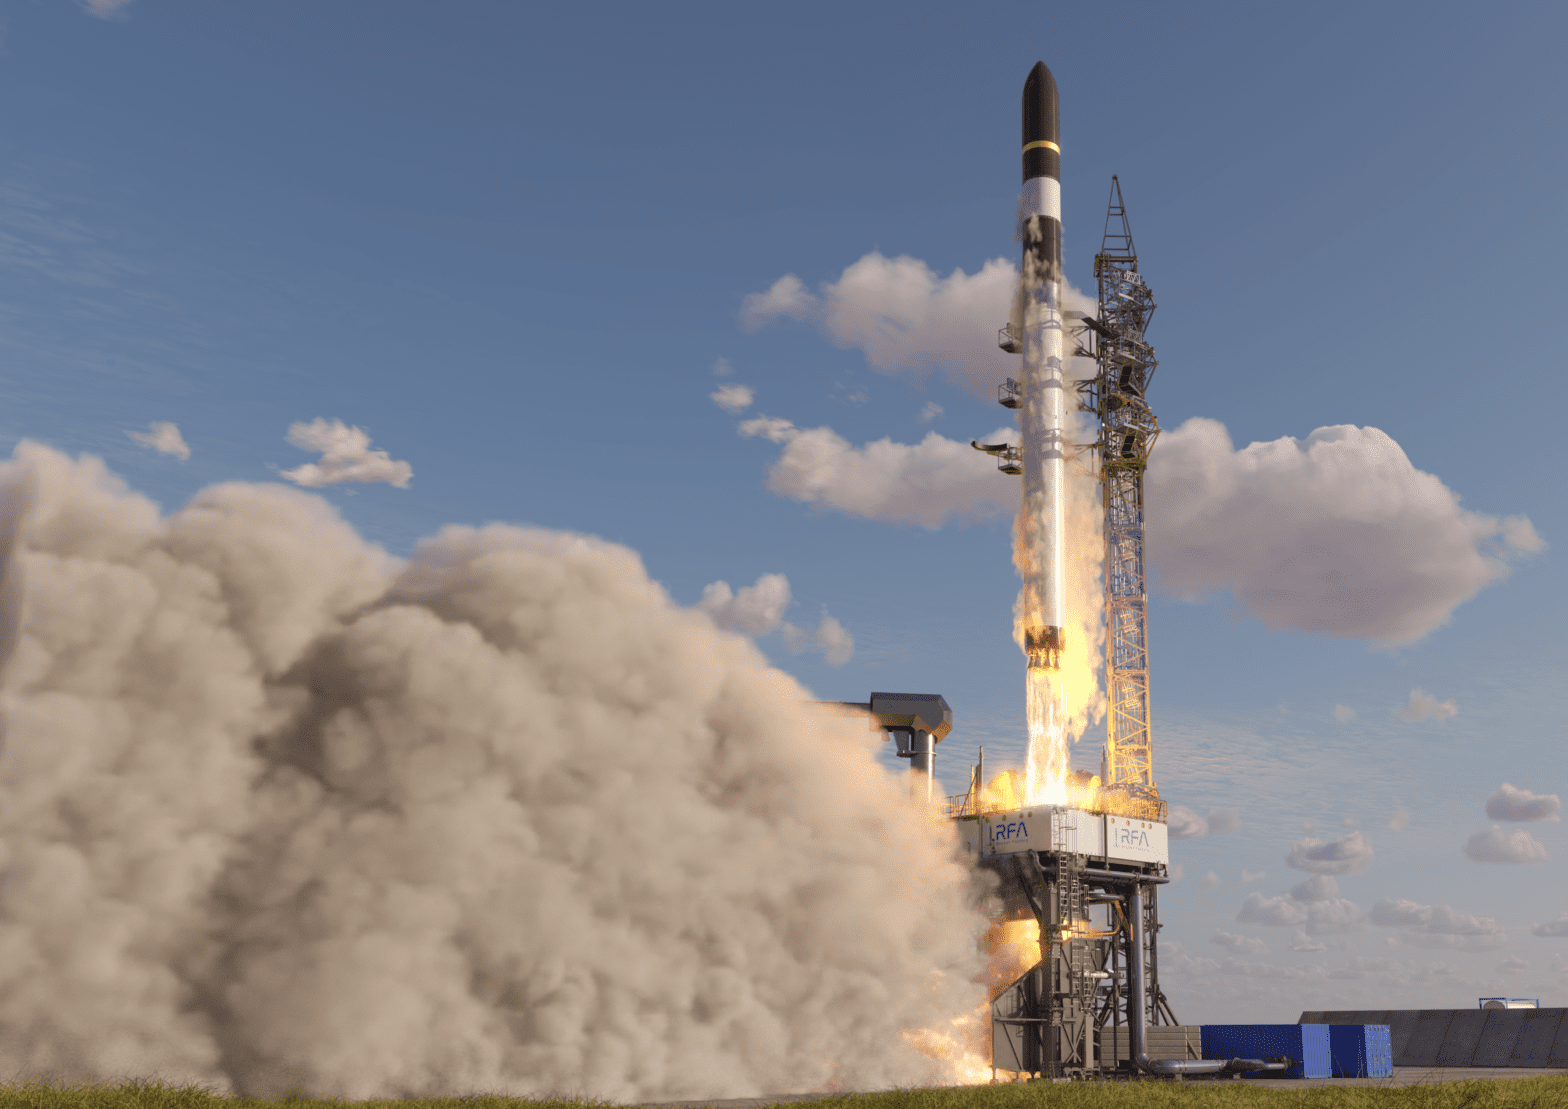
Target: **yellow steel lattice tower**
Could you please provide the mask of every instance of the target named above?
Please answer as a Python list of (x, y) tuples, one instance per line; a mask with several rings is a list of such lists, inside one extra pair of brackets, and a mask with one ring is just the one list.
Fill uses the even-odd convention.
[(1080, 384), (1085, 408), (1096, 413), (1102, 427), (1096, 444), (1104, 506), (1106, 646), (1108, 713), (1104, 779), (1108, 792), (1124, 794), (1128, 807), (1161, 809), (1152, 771), (1144, 536), (1143, 478), (1149, 454), (1160, 429), (1145, 396), (1158, 361), (1144, 336), (1156, 304), (1141, 276), (1117, 177), (1113, 177), (1104, 237), (1094, 265), (1098, 291), (1098, 319), (1084, 319), (1080, 335), (1095, 334), (1093, 352), (1099, 368), (1096, 377)]

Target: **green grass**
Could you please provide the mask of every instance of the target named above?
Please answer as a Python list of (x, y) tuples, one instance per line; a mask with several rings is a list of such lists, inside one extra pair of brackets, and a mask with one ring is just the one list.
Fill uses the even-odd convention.
[[(1123, 1109), (1403, 1109), (1568, 1109), (1568, 1077), (1536, 1077), (1499, 1081), (1462, 1081), (1410, 1087), (1385, 1086), (1294, 1088), (1283, 1080), (1277, 1088), (1238, 1083), (1184, 1082), (1028, 1084), (893, 1091), (888, 1093), (835, 1096), (788, 1103), (791, 1109)], [(578, 1109), (607, 1109), (606, 1103), (583, 1100), (531, 1100), (486, 1096), (353, 1102), (295, 1097), (270, 1102), (226, 1097), (196, 1086), (172, 1086), (153, 1081), (133, 1081), (120, 1084), (65, 1085), (40, 1082), (0, 1085), (0, 1109), (348, 1109)]]

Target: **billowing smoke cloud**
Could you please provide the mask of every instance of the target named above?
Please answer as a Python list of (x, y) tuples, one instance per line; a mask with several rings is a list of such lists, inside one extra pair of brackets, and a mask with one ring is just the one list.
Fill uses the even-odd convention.
[(24, 506), (17, 550), (26, 603), (4, 690), (9, 736), (0, 766), (0, 950), (0, 1056), (8, 1073), (92, 1077), (154, 1074), (272, 1098), (288, 1091), (348, 1098), (563, 1091), (624, 1102), (927, 1083), (943, 1075), (902, 1033), (947, 1024), (983, 1004), (967, 873), (951, 859), (950, 832), (909, 806), (903, 785), (880, 768), (865, 725), (819, 718), (804, 690), (705, 614), (675, 607), (629, 549), (582, 536), (512, 527), (448, 528), (401, 564), (359, 538), (320, 498), (276, 485), (209, 488), (167, 521), (97, 464), (22, 444), (0, 504)]
[(1397, 443), (1376, 428), (1322, 427), (1300, 441), (1289, 437), (1236, 450), (1223, 424), (1195, 417), (1160, 438), (1147, 471), (1148, 549), (1163, 588), (1190, 600), (1228, 591), (1270, 629), (1289, 629), (1396, 644), (1413, 642), (1447, 621), (1455, 606), (1507, 574), (1510, 560), (1545, 546), (1523, 516), (1503, 521), (1467, 511), (1437, 477), (1415, 469)]
[(1292, 868), (1322, 875), (1349, 875), (1363, 872), (1371, 866), (1375, 858), (1372, 844), (1357, 830), (1339, 839), (1325, 842), (1310, 837), (1295, 844), (1287, 856), (1286, 863)]
[(1458, 714), (1457, 702), (1452, 699), (1440, 703), (1436, 696), (1417, 688), (1413, 688), (1406, 705), (1397, 710), (1398, 715), (1409, 721), (1423, 721), (1434, 718), (1440, 722), (1452, 718)]
[(1523, 822), (1558, 821), (1561, 804), (1558, 794), (1538, 795), (1528, 790), (1516, 788), (1505, 781), (1497, 791), (1488, 797), (1485, 808), (1486, 814), (1490, 819), (1508, 822)]
[(126, 431), (127, 436), (137, 444), (157, 452), (173, 456), (183, 462), (189, 459), (191, 452), (177, 425), (166, 421), (153, 421), (148, 426), (148, 432)]
[(317, 488), (340, 483), (386, 483), (406, 489), (414, 473), (409, 462), (391, 459), (387, 451), (371, 449), (369, 432), (361, 428), (345, 425), (341, 420), (318, 418), (308, 423), (298, 422), (291, 425), (286, 437), (288, 442), (303, 450), (321, 452), (320, 462), (303, 464), (291, 470), (281, 471), (279, 475), (303, 487)]
[(1551, 858), (1542, 844), (1529, 832), (1522, 830), (1509, 833), (1494, 824), (1491, 829), (1471, 835), (1463, 848), (1463, 853), (1474, 861), (1486, 863), (1513, 864), (1545, 863)]

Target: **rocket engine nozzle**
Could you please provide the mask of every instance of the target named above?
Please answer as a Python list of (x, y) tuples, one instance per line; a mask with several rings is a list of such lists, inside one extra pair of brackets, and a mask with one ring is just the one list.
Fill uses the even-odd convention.
[(1025, 629), (1025, 650), (1028, 668), (1060, 670), (1060, 656), (1065, 644), (1063, 629), (1055, 626)]

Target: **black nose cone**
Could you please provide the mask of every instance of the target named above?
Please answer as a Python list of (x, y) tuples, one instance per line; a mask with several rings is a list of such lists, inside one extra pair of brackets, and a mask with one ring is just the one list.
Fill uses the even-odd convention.
[(1044, 175), (1059, 179), (1059, 110), (1057, 85), (1051, 72), (1043, 62), (1037, 62), (1030, 72), (1024, 86), (1022, 104), (1023, 180)]

